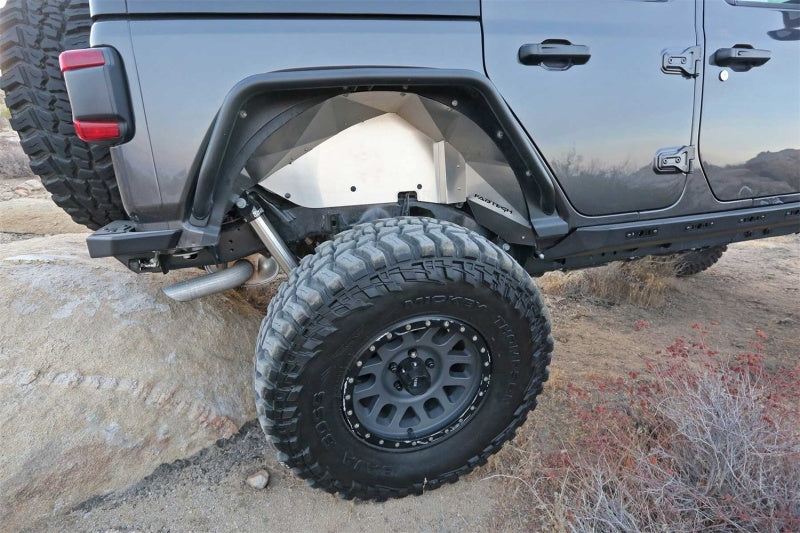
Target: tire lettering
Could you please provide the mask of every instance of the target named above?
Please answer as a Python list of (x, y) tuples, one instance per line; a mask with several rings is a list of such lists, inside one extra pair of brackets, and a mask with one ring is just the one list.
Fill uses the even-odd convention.
[(403, 303), (406, 308), (415, 306), (446, 303), (458, 306), (467, 309), (485, 309), (487, 306), (474, 299), (459, 296), (443, 295), (436, 295), (432, 296), (428, 296), (407, 300)]
[(314, 395), (312, 402), (314, 407), (312, 411), (312, 418), (316, 423), (314, 426), (321, 442), (326, 449), (329, 449), (336, 445), (336, 442), (330, 431), (328, 424), (324, 419), (324, 409), (323, 405), (324, 397), (324, 392), (319, 392)]

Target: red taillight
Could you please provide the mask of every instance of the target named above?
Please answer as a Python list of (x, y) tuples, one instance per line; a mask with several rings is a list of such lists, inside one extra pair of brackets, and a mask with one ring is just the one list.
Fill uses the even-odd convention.
[(120, 128), (120, 124), (116, 122), (91, 122), (74, 120), (74, 124), (75, 130), (79, 138), (87, 142), (110, 140), (119, 138), (121, 133)]
[(98, 49), (81, 49), (66, 51), (60, 54), (59, 59), (60, 68), (62, 72), (79, 69), (105, 65), (105, 59), (102, 50)]

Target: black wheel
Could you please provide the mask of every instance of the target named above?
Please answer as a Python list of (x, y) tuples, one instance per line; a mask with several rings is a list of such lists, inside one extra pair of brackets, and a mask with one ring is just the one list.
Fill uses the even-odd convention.
[(705, 248), (678, 253), (674, 255), (675, 265), (675, 275), (678, 277), (687, 277), (701, 272), (713, 266), (721, 257), (728, 247), (723, 245)]
[(53, 200), (77, 222), (95, 229), (115, 220), (127, 219), (120, 197), (108, 148), (88, 145), (76, 136), (72, 123), (71, 110), (58, 62), (59, 54), (65, 50), (88, 47), (91, 22), (88, 1), (60, 0), (9, 0), (0, 13), (0, 87), (6, 94), (6, 102), (11, 114), (11, 126), (19, 133), (22, 147), (29, 157), (32, 171), (41, 177), (44, 187), (52, 194)]
[(361, 225), (320, 246), (316, 254), (305, 257), (273, 299), (262, 325), (256, 350), (255, 391), (260, 423), (279, 452), (279, 458), (313, 486), (351, 498), (382, 500), (433, 489), (470, 471), (499, 449), (525, 419), (546, 381), (552, 346), (548, 316), (534, 282), (513, 259), (488, 240), (457, 225), (430, 219), (405, 217)]

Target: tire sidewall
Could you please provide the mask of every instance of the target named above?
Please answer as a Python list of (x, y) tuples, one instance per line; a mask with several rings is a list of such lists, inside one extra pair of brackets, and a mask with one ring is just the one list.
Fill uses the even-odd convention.
[[(530, 313), (530, 301), (517, 295), (509, 300), (494, 287), (469, 283), (464, 280), (443, 283), (446, 264), (439, 279), (424, 279), (402, 282), (401, 290), (386, 293), (343, 315), (335, 316), (336, 301), (308, 321), (308, 335), (296, 340), (294, 348), (302, 348), (299, 344), (320, 342), (319, 351), (325, 354), (311, 357), (297, 378), (303, 391), (298, 402), (296, 437), (314, 458), (336, 479), (348, 479), (366, 484), (404, 487), (444, 476), (476, 461), (485, 447), (510, 430), (518, 407), (524, 403), (533, 378), (545, 370), (536, 362), (546, 344), (546, 333), (538, 322), (542, 312)], [(424, 447), (395, 451), (373, 446), (353, 435), (342, 413), (342, 389), (347, 370), (364, 349), (388, 328), (399, 321), (425, 315), (438, 315), (466, 322), (482, 334), (489, 346), (492, 362), (490, 388), (473, 416), (449, 436)], [(401, 265), (401, 269), (414, 271), (415, 266)], [(517, 287), (517, 291), (528, 292), (524, 287)], [(514, 283), (509, 276), (505, 283)]]

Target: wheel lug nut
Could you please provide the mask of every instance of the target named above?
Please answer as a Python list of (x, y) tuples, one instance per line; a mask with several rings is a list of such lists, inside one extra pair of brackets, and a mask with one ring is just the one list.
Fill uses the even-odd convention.
[(427, 368), (434, 368), (435, 364), (435, 362), (432, 358), (428, 358), (425, 363)]
[(402, 384), (398, 381), (397, 380), (394, 384), (394, 388), (399, 391), (401, 391), (403, 387), (402, 388)]
[(416, 358), (417, 356), (417, 351), (415, 350), (411, 350), (409, 354), (411, 358)]
[(396, 373), (398, 365), (396, 363), (392, 362), (392, 364), (391, 362), (388, 368), (392, 373)]

